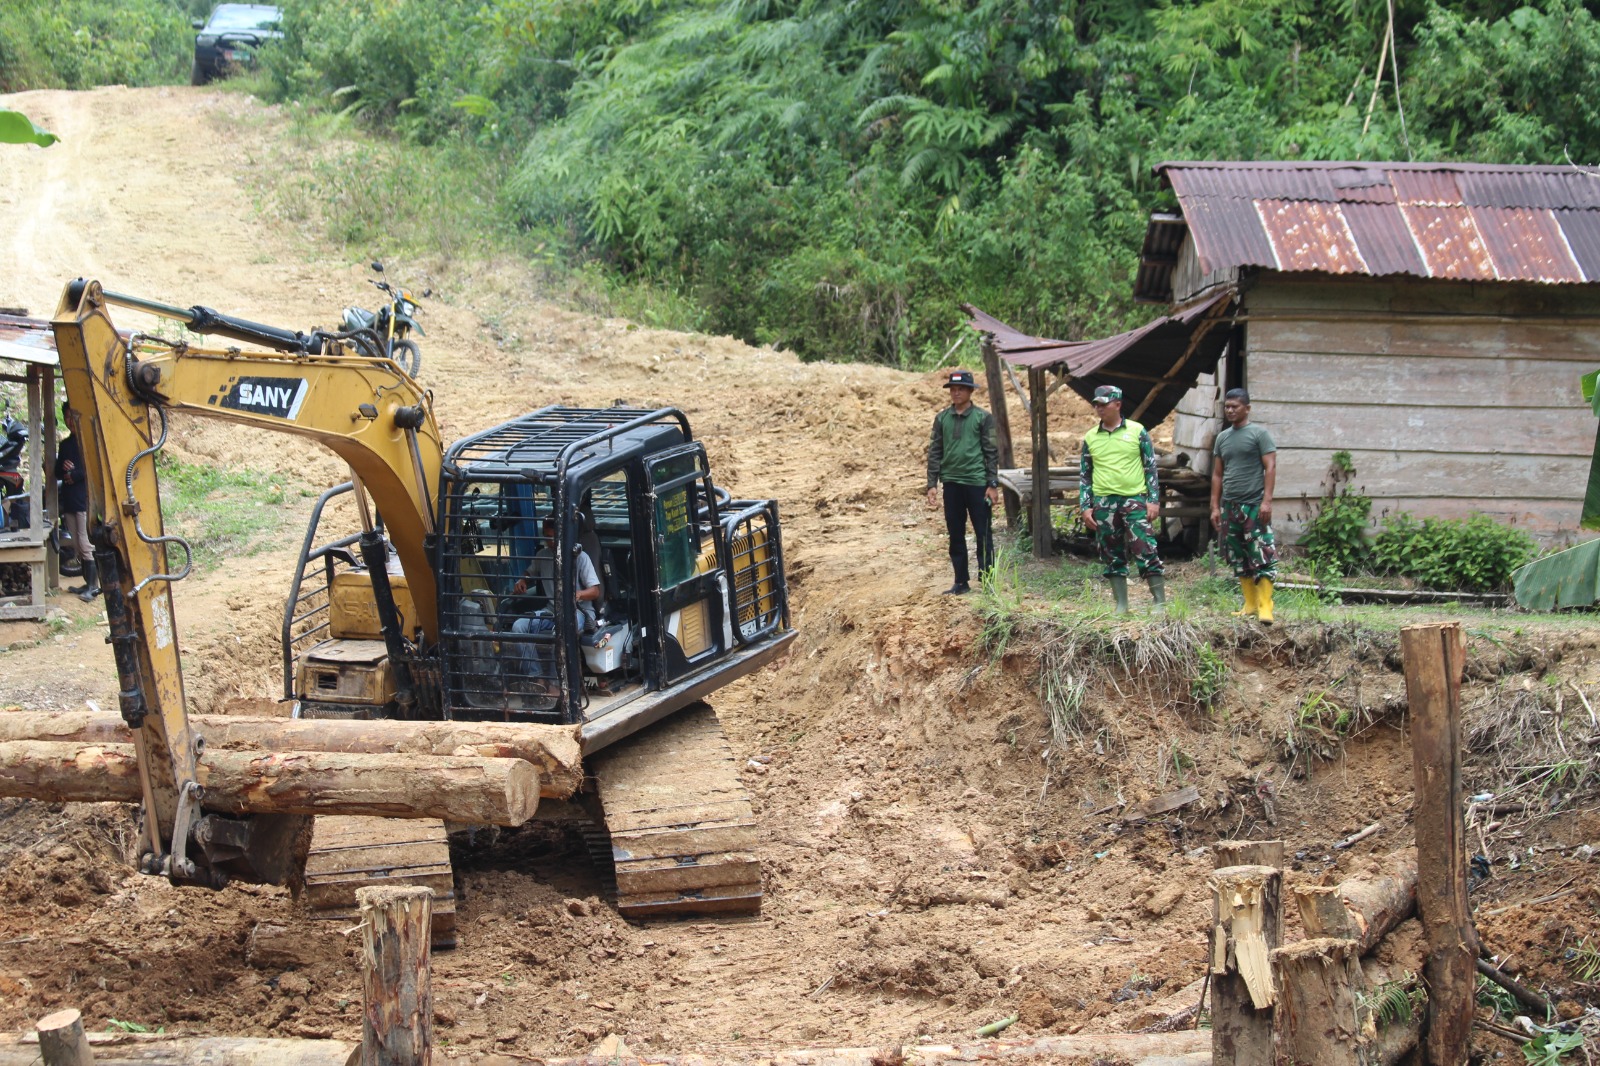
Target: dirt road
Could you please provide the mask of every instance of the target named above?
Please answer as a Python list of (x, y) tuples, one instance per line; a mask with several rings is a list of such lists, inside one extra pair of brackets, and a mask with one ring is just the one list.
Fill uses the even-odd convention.
[[(960, 1033), (1017, 1012), (1019, 1034), (1123, 1025), (1200, 976), (1209, 903), (1203, 845), (1275, 805), (1292, 853), (1385, 817), (1404, 834), (1408, 756), (1394, 730), (1375, 730), (1355, 760), (1295, 794), (1266, 742), (1249, 727), (1175, 719), (1173, 708), (1128, 701), (1112, 752), (1089, 750), (1047, 772), (1039, 701), (1010, 660), (986, 661), (971, 606), (936, 594), (949, 582), (940, 522), (923, 509), (921, 465), (927, 422), (943, 397), (935, 378), (860, 366), (813, 365), (727, 339), (645, 330), (526, 299), (535, 282), (514, 268), (420, 262), (394, 264), (400, 276), (436, 290), (426, 309), (425, 374), (449, 439), (548, 402), (671, 404), (685, 409), (731, 491), (781, 500), (799, 640), (789, 661), (716, 697), (721, 716), (747, 768), (762, 824), (769, 899), (760, 919), (630, 926), (607, 907), (584, 853), (570, 841), (515, 833), (460, 855), (462, 947), (434, 960), (438, 1034), (446, 1049), (526, 1055), (581, 1052), (610, 1031), (652, 1051), (878, 1043)], [(66, 279), (95, 276), (109, 288), (299, 328), (333, 322), (341, 305), (366, 299), (364, 260), (385, 250), (338, 251), (275, 215), (259, 194), (281, 119), (249, 98), (202, 88), (19, 94), (4, 100), (63, 138), (54, 148), (9, 150), (0, 169), (0, 302), (48, 316)], [(9, 803), (0, 816), (0, 1026), (15, 1030), (59, 1006), (79, 1006), (93, 1028), (115, 1020), (205, 1033), (360, 1037), (360, 976), (347, 930), (308, 925), (288, 958), (246, 959), (245, 944), (257, 922), (297, 923), (298, 909), (281, 891), (237, 886), (213, 896), (130, 874), (119, 852), (132, 832), (123, 810)], [(193, 710), (229, 710), (275, 699), (284, 553), (268, 551), (189, 579), (176, 594)], [(115, 706), (114, 674), (95, 606), (64, 597), (55, 627), (0, 625), (0, 707)], [(185, 459), (286, 476), (312, 490), (342, 477), (337, 463), (272, 438), (191, 420), (174, 422), (173, 450)], [(1174, 733), (1205, 787), (1204, 815), (1131, 827), (1088, 815), (1111, 797), (1142, 798), (1184, 773)], [(1264, 663), (1239, 674), (1244, 699), (1268, 707), (1279, 684)], [(286, 508), (283, 544), (297, 540), (304, 500)]]

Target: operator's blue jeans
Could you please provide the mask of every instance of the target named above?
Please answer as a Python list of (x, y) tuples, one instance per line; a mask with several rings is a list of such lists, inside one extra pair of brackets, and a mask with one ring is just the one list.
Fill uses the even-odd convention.
[[(516, 655), (524, 665), (528, 676), (536, 678), (552, 678), (556, 674), (553, 668), (554, 644), (535, 642), (517, 642), (513, 644)], [(548, 609), (542, 609), (530, 617), (518, 618), (511, 627), (511, 634), (553, 636), (555, 632), (554, 618)], [(584, 613), (574, 610), (574, 625), (577, 632), (583, 632), (585, 627)]]

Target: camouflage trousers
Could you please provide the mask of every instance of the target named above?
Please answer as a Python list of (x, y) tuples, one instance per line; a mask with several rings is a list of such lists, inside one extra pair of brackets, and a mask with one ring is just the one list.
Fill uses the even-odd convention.
[(1163, 565), (1158, 552), (1156, 535), (1146, 511), (1146, 502), (1143, 497), (1115, 496), (1093, 496), (1091, 503), (1091, 512), (1097, 527), (1095, 534), (1099, 556), (1105, 568), (1103, 574), (1108, 577), (1128, 575), (1128, 554), (1133, 556), (1141, 576), (1164, 573)]
[(1274, 536), (1270, 524), (1260, 518), (1260, 499), (1249, 503), (1233, 500), (1223, 500), (1221, 505), (1223, 523), (1222, 536), (1224, 557), (1231, 563), (1235, 576), (1276, 580), (1276, 553)]

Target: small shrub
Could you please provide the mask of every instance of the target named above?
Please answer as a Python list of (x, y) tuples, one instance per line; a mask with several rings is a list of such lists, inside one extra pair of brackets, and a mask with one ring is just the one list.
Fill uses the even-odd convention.
[(1190, 679), (1190, 694), (1198, 706), (1209, 711), (1214, 708), (1226, 682), (1228, 670), (1227, 660), (1211, 644), (1202, 644), (1197, 647), (1194, 659), (1194, 671)]
[(1346, 491), (1326, 499), (1319, 512), (1308, 524), (1299, 542), (1299, 546), (1315, 568), (1348, 573), (1364, 564), (1370, 552), (1367, 535), (1372, 503), (1370, 497)]
[(1482, 514), (1465, 519), (1426, 518), (1420, 521), (1403, 511), (1391, 517), (1372, 545), (1372, 561), (1381, 568), (1413, 578), (1429, 588), (1487, 591), (1507, 586), (1512, 572), (1533, 558), (1538, 548), (1528, 534), (1501, 524)]

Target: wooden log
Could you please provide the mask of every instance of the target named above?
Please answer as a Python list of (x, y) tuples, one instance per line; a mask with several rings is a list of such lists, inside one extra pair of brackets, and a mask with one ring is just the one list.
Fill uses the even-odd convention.
[(1252, 841), (1241, 840), (1219, 840), (1213, 846), (1213, 859), (1215, 869), (1233, 866), (1258, 865), (1282, 869), (1285, 853), (1284, 842), (1280, 840)]
[(1359, 998), (1365, 987), (1354, 941), (1322, 938), (1301, 941), (1276, 950), (1271, 958), (1282, 988), (1280, 1039), (1283, 1058), (1302, 1066), (1355, 1066), (1366, 1063), (1362, 1053), (1362, 1019)]
[(1336, 886), (1298, 886), (1293, 892), (1307, 938), (1355, 939), (1362, 956), (1372, 950), (1389, 932), (1414, 914), (1416, 902), (1417, 870), (1415, 848), (1409, 848), (1393, 853), (1385, 859), (1376, 876), (1349, 879)]
[(426, 888), (381, 886), (362, 888), (356, 892), (363, 919), (363, 963), (364, 1018), (361, 1066), (427, 1066), (431, 1062), (433, 1011), (431, 989), (431, 890)]
[[(984, 339), (980, 345), (985, 372), (985, 377), (991, 414), (995, 423), (998, 466), (1004, 468), (1012, 467), (1014, 460), (1014, 448), (1005, 389), (1005, 383), (998, 354), (991, 340)], [(1019, 500), (1016, 493), (1007, 491), (1003, 496), (1007, 524), (1008, 528), (1015, 528), (1018, 520)]]
[[(196, 778), (205, 789), (203, 808), (228, 813), (330, 814), (443, 819), (471, 824), (520, 825), (536, 812), (539, 797), (538, 778), (533, 766), (524, 760), (458, 756), (292, 752), (264, 754), (206, 749), (201, 754)], [(59, 802), (140, 802), (135, 753), (131, 745), (79, 745), (59, 742), (15, 741), (0, 743), (0, 796), (41, 799)]]
[(54, 1012), (36, 1022), (41, 1057), (45, 1066), (93, 1066), (95, 1059), (87, 1039), (80, 1011), (70, 1008)]
[[(275, 1038), (200, 1037), (121, 1033), (90, 1033), (88, 1039), (95, 1056), (95, 1066), (346, 1066), (355, 1045), (343, 1041)], [(42, 1053), (36, 1036), (0, 1034), (0, 1066), (39, 1066)]]
[[(527, 724), (377, 720), (324, 720), (214, 715), (190, 716), (191, 728), (213, 749), (273, 752), (309, 751), (377, 754), (391, 752), (425, 755), (473, 755), (496, 758), (520, 758), (533, 764), (539, 772), (541, 796), (562, 799), (574, 794), (583, 779), (577, 727)], [(56, 713), (13, 711), (0, 714), (0, 742), (40, 740), (92, 744), (132, 744), (131, 735), (119, 714), (81, 711)]]
[(1221, 868), (1213, 872), (1214, 918), (1211, 971), (1212, 1037), (1214, 1063), (1251, 1066), (1272, 1061), (1273, 1006), (1278, 998), (1270, 963), (1271, 952), (1279, 946), (1281, 923), (1279, 900), (1281, 875), (1276, 868), (1252, 865)]
[[(1028, 375), (1031, 419), (1032, 475), (1034, 485), (1049, 485), (1048, 406), (1045, 369), (1030, 367)], [(1051, 558), (1054, 554), (1051, 518), (1048, 492), (1035, 492), (1031, 499), (1029, 519), (1033, 556), (1039, 559)]]
[(1467, 857), (1462, 803), (1460, 687), (1465, 647), (1459, 622), (1403, 626), (1401, 641), (1408, 700), (1415, 783), (1414, 819), (1418, 857), (1417, 907), (1429, 948), (1424, 970), (1429, 992), (1425, 1059), (1436, 1066), (1453, 1066), (1467, 1060), (1475, 1005), (1477, 941), (1467, 900)]

